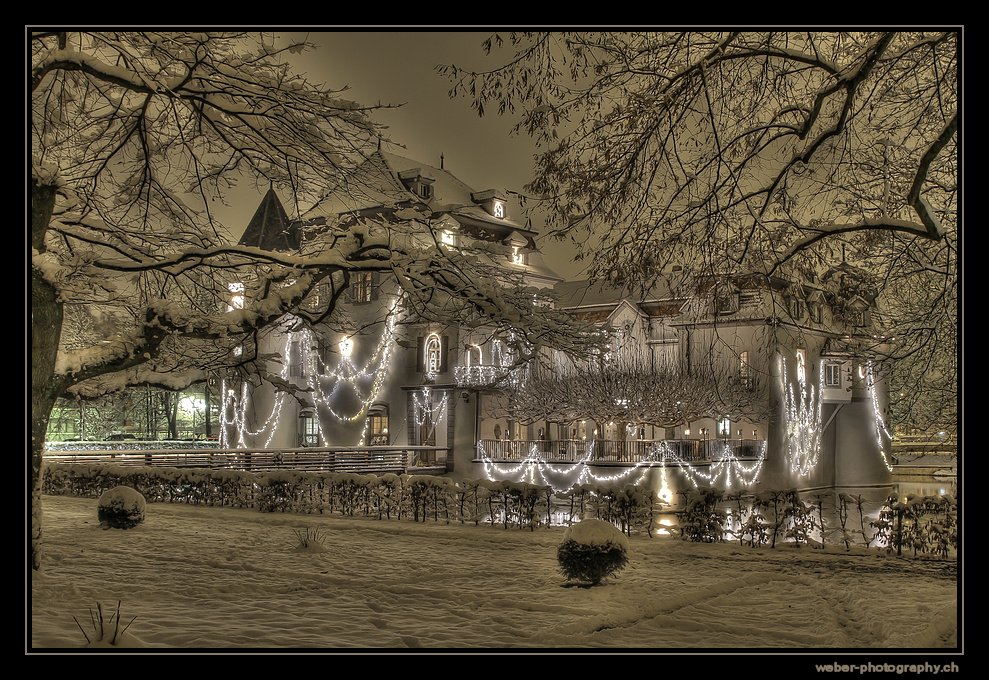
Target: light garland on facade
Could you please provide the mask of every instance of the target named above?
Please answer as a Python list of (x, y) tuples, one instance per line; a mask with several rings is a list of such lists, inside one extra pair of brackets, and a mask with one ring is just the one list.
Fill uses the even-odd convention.
[(767, 442), (763, 441), (757, 459), (751, 466), (745, 466), (736, 455), (730, 443), (726, 442), (720, 458), (710, 464), (708, 472), (704, 472), (681, 458), (666, 442), (662, 442), (656, 447), (660, 452), (664, 462), (663, 469), (663, 486), (666, 487), (665, 471), (666, 467), (666, 461), (674, 461), (696, 490), (699, 485), (697, 481), (699, 479), (709, 486), (719, 485), (719, 479), (724, 475), (724, 485), (726, 489), (731, 489), (733, 485), (732, 473), (744, 488), (758, 483), (758, 477), (766, 458), (767, 448)]
[[(254, 431), (249, 430), (246, 425), (248, 404), (250, 400), (247, 381), (242, 384), (240, 399), (237, 399), (233, 389), (228, 390), (226, 386), (226, 378), (222, 378), (221, 383), (222, 402), (220, 424), (220, 448), (247, 448), (245, 436), (258, 437), (267, 432), (265, 443), (261, 448), (269, 448), (274, 436), (283, 405), (287, 397), (284, 393), (278, 392), (271, 412), (261, 427)], [(290, 350), (293, 334), (286, 334), (283, 355), (286, 359), (283, 363), (280, 375), (283, 379), (287, 378), (290, 372), (291, 361)], [(231, 447), (227, 433), (227, 428), (231, 425), (235, 426), (237, 435), (236, 445)], [(233, 410), (233, 420), (227, 420), (226, 415), (228, 407)]]
[(806, 370), (800, 364), (798, 358), (797, 375), (797, 396), (794, 395), (793, 383), (787, 381), (787, 369), (785, 357), (779, 354), (780, 385), (783, 396), (786, 420), (787, 454), (791, 472), (802, 477), (810, 474), (818, 463), (821, 447), (821, 431), (823, 360), (818, 367), (818, 384), (816, 389), (807, 381)]
[[(390, 368), (390, 359), (395, 343), (397, 316), (395, 312), (398, 305), (397, 300), (388, 313), (382, 336), (368, 360), (360, 368), (352, 361), (353, 341), (349, 336), (339, 342), (340, 357), (335, 366), (328, 365), (313, 347), (315, 338), (309, 329), (300, 330), (302, 346), (309, 349), (305, 355), (305, 374), (316, 411), (316, 421), (321, 444), (326, 447), (328, 443), (319, 414), (321, 410), (340, 422), (355, 422), (362, 419), (366, 420), (357, 446), (363, 446), (366, 440), (369, 424), (366, 417), (369, 409), (378, 398)], [(341, 414), (332, 405), (340, 391), (349, 388), (361, 404), (353, 414)], [(333, 385), (329, 392), (325, 392), (323, 380), (334, 379)], [(371, 382), (366, 393), (362, 393), (361, 383)]]
[(880, 412), (877, 393), (875, 385), (874, 369), (871, 361), (867, 363), (866, 373), (867, 387), (869, 391), (875, 423), (878, 449), (883, 462), (888, 471), (892, 472), (893, 468), (886, 454), (883, 442), (883, 436), (884, 434), (892, 446), (893, 435), (888, 430)]
[[(668, 503), (672, 493), (669, 487), (667, 475), (667, 462), (675, 463), (696, 488), (698, 478), (713, 486), (724, 475), (726, 488), (733, 486), (732, 475), (744, 486), (750, 486), (756, 483), (766, 458), (767, 444), (763, 441), (757, 460), (750, 466), (744, 465), (735, 454), (732, 446), (726, 442), (721, 458), (710, 465), (709, 472), (705, 473), (681, 458), (665, 441), (653, 446), (642, 460), (614, 475), (598, 475), (592, 471), (594, 444), (593, 440), (582, 459), (565, 467), (548, 461), (535, 444), (531, 446), (528, 454), (519, 464), (511, 468), (499, 468), (485, 450), (483, 442), (478, 442), (478, 455), (481, 460), (486, 478), (490, 481), (521, 481), (550, 486), (556, 493), (563, 493), (590, 481), (607, 484), (624, 481), (639, 473), (633, 484), (638, 485), (644, 480), (654, 463), (661, 463), (661, 481), (660, 498)], [(560, 486), (548, 477), (571, 478), (576, 471), (576, 477)]]
[(436, 426), (444, 417), (447, 409), (448, 401), (448, 395), (444, 392), (440, 402), (434, 409), (432, 398), (431, 388), (427, 386), (422, 388), (423, 397), (421, 402), (416, 391), (411, 392), (413, 404), (413, 416), (417, 428), (421, 429), (427, 422), (430, 424), (431, 430), (435, 430)]

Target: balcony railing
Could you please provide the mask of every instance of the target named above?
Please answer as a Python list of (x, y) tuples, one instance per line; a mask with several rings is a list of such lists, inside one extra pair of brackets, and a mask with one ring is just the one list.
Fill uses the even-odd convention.
[[(577, 462), (587, 459), (590, 451), (589, 462), (639, 463), (645, 460), (661, 460), (663, 451), (668, 452), (668, 458), (691, 462), (720, 460), (728, 449), (738, 458), (757, 458), (763, 450), (764, 442), (760, 440), (739, 439), (697, 440), (593, 440), (494, 440), (486, 439), (479, 442), (477, 452), (478, 458), (494, 461), (519, 462), (535, 456), (547, 462)], [(658, 447), (661, 453), (654, 453)]]
[(371, 473), (421, 471), (427, 468), (446, 468), (447, 448), (420, 446), (369, 446), (365, 447), (350, 447), (252, 450), (248, 449), (194, 450), (137, 450), (47, 451), (44, 457), (45, 461), (55, 463), (102, 464), (133, 466), (227, 469), (266, 471), (283, 469), (342, 472)]

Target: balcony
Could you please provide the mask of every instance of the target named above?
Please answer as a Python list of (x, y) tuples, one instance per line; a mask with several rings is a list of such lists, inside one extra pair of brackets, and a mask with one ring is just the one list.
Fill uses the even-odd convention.
[(497, 383), (507, 385), (517, 385), (522, 377), (524, 368), (514, 368), (490, 365), (473, 365), (469, 366), (458, 366), (454, 368), (454, 377), (458, 387), (480, 387), (489, 386)]
[(520, 462), (534, 458), (546, 462), (575, 463), (587, 459), (591, 450), (590, 463), (637, 464), (643, 462), (658, 462), (663, 460), (663, 453), (654, 453), (656, 447), (669, 452), (667, 458), (689, 462), (707, 462), (720, 460), (726, 450), (726, 442), (737, 459), (756, 459), (764, 449), (765, 441), (748, 439), (716, 440), (683, 439), (679, 440), (632, 440), (628, 441), (610, 440), (559, 440), (555, 441), (535, 440), (499, 440), (483, 439), (478, 443), (477, 460), (487, 460), (495, 462)]

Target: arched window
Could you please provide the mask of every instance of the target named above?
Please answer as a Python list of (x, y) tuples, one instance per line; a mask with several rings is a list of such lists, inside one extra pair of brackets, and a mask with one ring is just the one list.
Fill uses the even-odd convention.
[(465, 356), (465, 364), (467, 367), (474, 366), (481, 366), (481, 347), (476, 344), (471, 344), (466, 347)]
[(434, 376), (440, 372), (442, 363), (441, 340), (436, 334), (432, 334), (427, 337), (425, 344), (424, 359), (424, 369), (427, 375)]

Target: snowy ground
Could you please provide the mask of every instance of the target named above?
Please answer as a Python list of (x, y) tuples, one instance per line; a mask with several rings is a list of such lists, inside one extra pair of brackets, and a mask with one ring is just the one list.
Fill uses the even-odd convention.
[[(692, 647), (759, 648), (954, 648), (956, 644), (956, 562), (890, 557), (876, 552), (822, 554), (810, 549), (753, 550), (735, 545), (698, 545), (667, 538), (631, 537), (630, 567), (597, 588), (565, 588), (554, 556), (564, 529), (504, 530), (497, 528), (262, 513), (256, 511), (163, 504), (148, 505), (146, 523), (132, 530), (100, 530), (94, 498), (44, 497), (46, 563), (32, 585), (30, 645), (34, 648), (76, 648), (85, 642), (71, 616), (88, 626), (88, 608), (98, 600), (114, 607), (119, 598), (124, 622), (138, 616), (128, 632), (147, 646), (190, 648), (427, 648), (586, 647), (666, 649)], [(325, 551), (297, 551), (294, 528), (319, 526), (327, 538)]]

